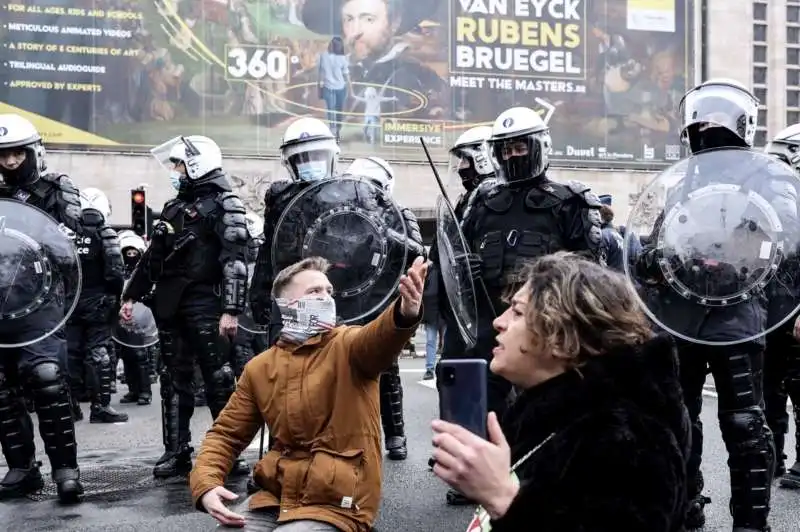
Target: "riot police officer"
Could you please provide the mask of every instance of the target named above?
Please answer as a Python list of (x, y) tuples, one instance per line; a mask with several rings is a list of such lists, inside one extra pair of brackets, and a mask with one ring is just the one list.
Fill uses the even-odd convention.
[(289, 125), (284, 133), (280, 149), (281, 155), (281, 162), (291, 179), (274, 181), (265, 194), (263, 242), (259, 251), (253, 275), (250, 302), (254, 318), (258, 324), (269, 326), (268, 340), (270, 345), (277, 339), (280, 328), (280, 317), (275, 310), (270, 294), (274, 275), (272, 264), (272, 237), (277, 223), (289, 203), (303, 190), (311, 184), (335, 175), (340, 153), (340, 148), (333, 134), (325, 123), (315, 118), (305, 117), (296, 120)]
[[(9, 470), (0, 483), (0, 498), (19, 497), (41, 489), (43, 482), (35, 456), (33, 425), (23, 403), (13, 392), (19, 385), (25, 393), (32, 394), (46, 451), (52, 467), (52, 477), (57, 487), (59, 499), (63, 502), (75, 502), (83, 493), (77, 461), (77, 452), (66, 367), (66, 338), (58, 332), (23, 347), (2, 349), (2, 365), (0, 369), (0, 441)], [(29, 121), (19, 115), (0, 115), (0, 198), (7, 198), (38, 207), (74, 233), (81, 233), (81, 205), (78, 191), (66, 175), (46, 172), (45, 151), (40, 134)], [(0, 323), (0, 344), (25, 343), (31, 335), (43, 336), (60, 326), (65, 317), (65, 305), (52, 301), (27, 318)], [(61, 286), (68, 299), (76, 297), (77, 286)], [(71, 280), (64, 278), (64, 285)]]
[[(703, 435), (700, 417), (703, 387), (709, 370), (713, 376), (718, 396), (718, 415), (722, 436), (728, 451), (731, 476), (731, 511), (735, 530), (767, 530), (774, 460), (772, 437), (762, 409), (762, 381), (764, 338), (760, 336), (766, 328), (766, 311), (763, 300), (754, 297), (729, 307), (710, 308), (680, 297), (672, 297), (672, 291), (666, 288), (648, 290), (649, 307), (662, 306), (664, 316), (675, 322), (674, 331), (679, 329), (697, 339), (697, 343), (678, 340), (681, 385), (692, 425), (691, 448), (687, 466), (689, 507), (686, 528), (701, 528), (705, 522), (704, 506), (711, 501), (702, 494), (704, 483), (701, 470)], [(742, 84), (728, 80), (709, 80), (688, 91), (679, 104), (682, 120), (681, 138), (694, 156), (721, 148), (752, 148), (757, 125), (758, 101)], [(643, 285), (663, 286), (659, 263), (666, 251), (657, 247), (657, 238), (651, 238), (636, 264)], [(698, 163), (688, 172), (692, 181), (705, 183), (725, 182), (727, 169)], [(769, 198), (777, 205), (785, 205), (796, 214), (797, 190), (786, 190), (787, 198)], [(756, 339), (724, 346), (706, 345), (706, 342), (736, 342), (743, 337)], [(664, 212), (656, 222), (651, 237), (658, 233), (665, 217)], [(753, 176), (752, 179), (767, 179), (769, 176)]]
[[(404, 430), (403, 391), (399, 365), (397, 359), (389, 370), (381, 375), (379, 382), (381, 419), (384, 431), (385, 443), (388, 458), (392, 460), (405, 460), (407, 456), (407, 444)], [(345, 176), (368, 178), (383, 189), (391, 196), (394, 190), (395, 178), (393, 169), (387, 161), (378, 157), (368, 157), (354, 160), (344, 173)], [(405, 224), (408, 252), (406, 262), (410, 264), (419, 256), (425, 256), (424, 246), (417, 218), (411, 209), (399, 207)], [(364, 324), (370, 321), (376, 316), (371, 316), (363, 321)]]
[(115, 231), (108, 226), (106, 221), (112, 212), (105, 193), (95, 188), (87, 188), (81, 192), (82, 220), (82, 231), (75, 237), (83, 273), (83, 287), (78, 304), (67, 325), (68, 355), (68, 364), (73, 400), (73, 414), (77, 420), (83, 419), (83, 414), (76, 398), (83, 391), (84, 377), (90, 400), (90, 423), (114, 423), (128, 421), (128, 415), (117, 411), (110, 406), (112, 380), (116, 379), (116, 367), (112, 365), (111, 348), (111, 322), (117, 319), (120, 298), (124, 282), (124, 265), (119, 240)]
[[(156, 346), (140, 346), (134, 347), (120, 344), (117, 348), (123, 361), (125, 378), (129, 391), (120, 399), (120, 403), (125, 404), (149, 405), (152, 401), (151, 374), (153, 370), (153, 356)], [(137, 234), (130, 230), (122, 231), (119, 235), (126, 275), (126, 279), (130, 278), (147, 248), (145, 241)]]
[(122, 317), (130, 320), (134, 301), (140, 301), (149, 294), (154, 283), (151, 307), (158, 326), (163, 369), (161, 376), (162, 418), (165, 452), (154, 467), (154, 477), (165, 478), (182, 475), (191, 470), (190, 419), (194, 409), (193, 372), (195, 356), (202, 369), (209, 408), (214, 419), (226, 404), (234, 386), (234, 379), (227, 353), (219, 347), (220, 336), (234, 337), (238, 326), (238, 316), (245, 310), (247, 286), (247, 233), (244, 204), (232, 190), (222, 166), (221, 150), (213, 140), (202, 136), (177, 137), (152, 150), (153, 155), (166, 167), (170, 168), (170, 179), (179, 194), (164, 205), (159, 222), (154, 227), (150, 246), (137, 267), (125, 290)]
[[(767, 335), (764, 362), (764, 394), (765, 412), (767, 423), (773, 433), (776, 455), (775, 475), (780, 478), (780, 485), (784, 487), (800, 489), (800, 343), (792, 336), (793, 319), (785, 325)], [(764, 150), (788, 164), (800, 175), (800, 124), (795, 124), (778, 133)], [(786, 469), (785, 437), (789, 424), (789, 415), (787, 411), (787, 398), (791, 399), (794, 408), (796, 448), (794, 465)]]
[[(564, 184), (552, 181), (547, 177), (551, 140), (548, 127), (534, 110), (522, 107), (505, 110), (494, 122), (488, 145), (496, 165), (496, 181), (479, 187), (470, 199), (464, 213), (462, 226), (467, 245), (475, 254), (470, 260), (473, 277), (482, 279), (488, 298), (478, 292), (477, 338), (473, 349), (462, 350), (456, 341), (445, 342), (442, 359), (463, 357), (491, 359), (496, 333), (492, 327), (493, 319), (507, 308), (504, 297), (509, 287), (518, 282), (517, 271), (526, 261), (559, 251), (581, 252), (605, 265), (605, 254), (600, 223), (600, 202), (587, 186), (576, 182)], [(511, 387), (508, 380), (489, 374), (489, 410), (501, 415), (506, 410)], [(454, 504), (469, 502), (450, 491), (447, 502)], [(442, 275), (453, 275), (445, 270), (448, 266), (442, 263)]]
[(470, 196), (482, 182), (495, 177), (494, 169), (488, 149), (487, 142), (491, 136), (493, 129), (489, 126), (477, 126), (467, 130), (460, 135), (450, 150), (450, 157), (449, 174), (458, 176), (464, 191), (460, 196), (453, 207), (455, 213), (458, 218), (462, 217)]

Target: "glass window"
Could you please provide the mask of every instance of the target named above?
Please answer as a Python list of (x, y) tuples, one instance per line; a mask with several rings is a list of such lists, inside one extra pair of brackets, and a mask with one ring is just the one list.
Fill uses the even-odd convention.
[(767, 5), (762, 3), (754, 3), (754, 20), (763, 21), (767, 21)]
[(766, 42), (767, 38), (767, 26), (762, 24), (754, 24), (754, 41), (759, 42)]
[(787, 98), (786, 105), (789, 107), (796, 107), (800, 106), (800, 92), (795, 90), (788, 90), (787, 93)]
[(765, 103), (766, 103), (767, 97), (767, 89), (763, 87), (756, 87), (758, 88), (754, 88), (753, 94), (760, 102)]
[(787, 49), (787, 64), (792, 65), (800, 65), (800, 49), (791, 47)]
[(758, 147), (762, 147), (766, 145), (767, 141), (767, 134), (766, 130), (762, 129), (758, 129), (755, 134), (754, 142), (754, 146)]
[(787, 125), (787, 126), (795, 124), (800, 123), (800, 112), (796, 111), (787, 111), (786, 115)]
[(755, 45), (753, 49), (754, 63), (767, 63), (767, 46), (763, 45)]
[(800, 28), (796, 27), (787, 27), (787, 43), (792, 44), (800, 44)]
[(787, 6), (787, 22), (792, 23), (796, 23), (800, 22), (800, 6)]
[(753, 82), (756, 84), (765, 84), (767, 80), (767, 67), (753, 67)]
[(796, 86), (800, 85), (800, 70), (796, 69), (787, 69), (787, 85), (794, 85)]
[(768, 114), (766, 109), (762, 108), (758, 110), (758, 117), (757, 119), (759, 124), (766, 126), (768, 121)]

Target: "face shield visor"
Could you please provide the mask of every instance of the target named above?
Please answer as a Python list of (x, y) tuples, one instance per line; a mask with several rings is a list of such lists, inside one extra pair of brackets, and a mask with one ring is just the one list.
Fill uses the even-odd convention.
[(367, 158), (360, 158), (354, 160), (346, 170), (345, 175), (356, 178), (364, 178), (370, 180), (384, 190), (391, 193), (393, 190), (393, 178), (382, 165), (375, 161)]
[(498, 180), (502, 182), (511, 183), (539, 177), (543, 174), (549, 165), (550, 137), (547, 130), (526, 135), (488, 141), (498, 169), (497, 176)]
[(737, 87), (726, 85), (708, 85), (691, 91), (684, 96), (679, 109), (682, 121), (682, 141), (692, 148), (693, 152), (722, 146), (705, 146), (699, 137), (713, 135), (722, 137), (720, 129), (726, 130), (732, 135), (728, 135), (731, 147), (751, 147), (755, 133), (758, 102), (751, 94)]
[(452, 186), (461, 185), (465, 190), (470, 191), (474, 190), (480, 182), (491, 174), (494, 170), (484, 145), (468, 145), (451, 149), (449, 153), (448, 178), (448, 185)]
[(339, 151), (338, 145), (331, 139), (325, 139), (298, 143), (283, 147), (283, 157), (284, 163), (292, 178), (297, 181), (310, 182), (322, 180), (333, 176)]
[(184, 162), (179, 158), (175, 156), (178, 153), (185, 153), (185, 145), (181, 137), (179, 136), (151, 149), (150, 152), (154, 159), (161, 165), (169, 179), (170, 185), (176, 190), (186, 183), (187, 178), (185, 174), (186, 171)]

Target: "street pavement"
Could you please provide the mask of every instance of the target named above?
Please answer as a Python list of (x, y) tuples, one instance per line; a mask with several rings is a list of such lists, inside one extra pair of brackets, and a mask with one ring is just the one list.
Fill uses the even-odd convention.
[[(61, 506), (56, 502), (52, 485), (48, 485), (43, 493), (28, 500), (0, 503), (0, 530), (19, 531), (61, 531), (156, 532), (213, 530), (216, 526), (211, 518), (193, 510), (185, 483), (166, 483), (153, 481), (150, 470), (161, 453), (160, 412), (157, 401), (146, 407), (120, 405), (119, 409), (131, 416), (129, 423), (114, 425), (90, 424), (86, 421), (79, 422), (77, 428), (82, 473), (88, 492), (85, 502), (76, 506)], [(422, 359), (401, 359), (401, 368), (405, 391), (405, 411), (410, 457), (404, 462), (385, 461), (383, 502), (376, 528), (379, 532), (400, 530), (450, 532), (464, 532), (473, 508), (450, 508), (445, 503), (445, 487), (426, 466), (430, 451), (430, 421), (436, 413), (436, 394), (433, 381), (421, 381), (424, 365)], [(723, 531), (732, 529), (728, 509), (729, 490), (725, 448), (720, 436), (716, 419), (716, 400), (710, 388), (706, 396), (703, 418), (706, 433), (704, 469), (708, 494), (713, 502), (708, 508), (708, 531)], [(774, 532), (797, 532), (800, 525), (800, 491), (787, 491), (776, 487), (773, 492), (772, 528)], [(208, 409), (198, 408), (193, 419), (193, 440), (197, 449), (210, 422)], [(257, 438), (245, 454), (251, 464), (256, 459), (258, 443)], [(244, 479), (239, 479), (228, 486), (235, 491), (244, 494)], [(39, 458), (48, 466), (40, 440), (37, 445)], [(113, 402), (117, 403), (126, 387), (121, 384)], [(0, 462), (0, 475), (6, 473)], [(794, 449), (793, 438), (787, 448)]]

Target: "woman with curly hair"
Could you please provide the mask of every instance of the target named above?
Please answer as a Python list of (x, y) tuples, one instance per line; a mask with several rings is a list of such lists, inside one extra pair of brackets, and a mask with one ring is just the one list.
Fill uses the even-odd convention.
[(586, 531), (671, 532), (682, 530), (686, 508), (685, 481), (685, 456), (688, 445), (688, 420), (681, 396), (673, 343), (669, 337), (655, 336), (630, 284), (619, 274), (572, 254), (561, 253), (540, 258), (525, 270), (525, 284), (512, 296), (509, 309), (493, 322), (498, 334), (490, 369), (524, 390), (500, 423), (492, 412), (488, 415), (489, 442), (463, 428), (440, 420), (434, 421), (435, 473), (457, 490), (481, 504), (469, 530), (560, 532)]

